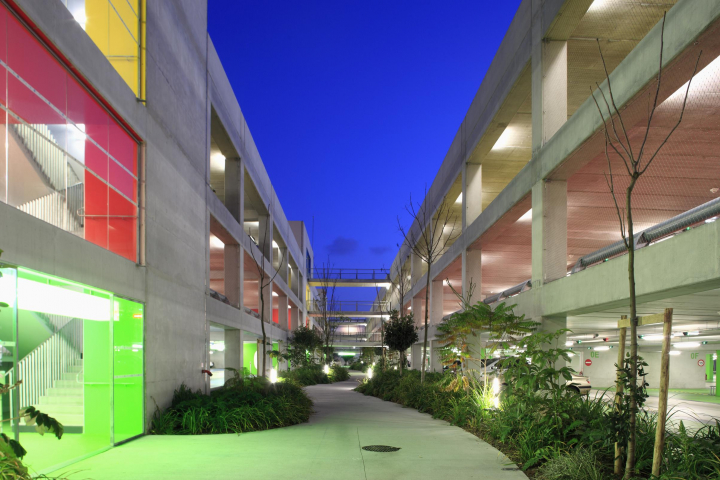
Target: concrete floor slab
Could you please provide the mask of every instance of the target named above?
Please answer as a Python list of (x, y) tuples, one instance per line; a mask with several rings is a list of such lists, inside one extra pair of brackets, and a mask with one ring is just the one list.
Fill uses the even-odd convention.
[[(315, 403), (315, 413), (308, 423), (280, 429), (236, 435), (170, 436), (146, 436), (75, 464), (53, 474), (72, 471), (76, 473), (72, 477), (100, 480), (129, 479), (210, 479), (214, 478), (265, 479), (280, 475), (284, 478), (305, 479), (381, 480), (454, 478), (465, 479), (521, 480), (527, 478), (507, 457), (483, 441), (459, 428), (411, 409), (352, 391), (357, 384), (358, 375), (350, 380), (334, 384), (308, 387), (307, 391)], [(392, 453), (378, 453), (361, 450), (362, 446), (376, 444), (395, 446), (402, 449)]]

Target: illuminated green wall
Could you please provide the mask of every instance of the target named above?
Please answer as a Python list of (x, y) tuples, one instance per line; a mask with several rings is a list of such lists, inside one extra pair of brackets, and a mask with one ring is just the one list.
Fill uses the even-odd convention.
[(143, 327), (144, 319), (143, 304), (115, 297), (114, 301), (115, 317), (113, 324), (114, 367), (114, 442), (119, 442), (143, 433), (144, 402), (143, 375), (144, 371), (143, 352)]
[(243, 344), (243, 366), (249, 370), (252, 375), (257, 375), (257, 369), (254, 363), (255, 354), (257, 353), (257, 342), (248, 342)]

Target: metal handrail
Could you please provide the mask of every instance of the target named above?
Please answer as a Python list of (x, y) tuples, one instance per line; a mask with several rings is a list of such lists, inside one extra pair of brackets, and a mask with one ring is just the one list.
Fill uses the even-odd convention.
[(374, 268), (370, 269), (356, 268), (319, 268), (317, 267), (313, 269), (313, 279), (324, 279), (347, 280), (353, 279), (358, 280), (389, 280), (389, 270), (384, 268)]
[[(368, 300), (350, 301), (343, 300), (333, 302), (332, 305), (328, 305), (325, 310), (329, 312), (377, 312), (386, 311), (390, 303), (386, 301), (366, 301)], [(314, 301), (310, 306), (310, 310), (314, 312), (323, 311), (323, 305), (318, 301)]]

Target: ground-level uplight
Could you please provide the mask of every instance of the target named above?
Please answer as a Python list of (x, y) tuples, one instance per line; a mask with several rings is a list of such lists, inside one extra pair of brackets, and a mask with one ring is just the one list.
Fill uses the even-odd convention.
[(277, 371), (277, 370), (273, 368), (270, 372), (270, 382), (272, 383), (276, 383), (278, 378)]
[(372, 367), (371, 369), (370, 367), (367, 371), (367, 377), (368, 379), (372, 379), (373, 373)]
[(323, 371), (325, 374), (329, 374), (330, 368), (328, 367), (330, 366), (326, 364), (325, 366), (324, 364)]

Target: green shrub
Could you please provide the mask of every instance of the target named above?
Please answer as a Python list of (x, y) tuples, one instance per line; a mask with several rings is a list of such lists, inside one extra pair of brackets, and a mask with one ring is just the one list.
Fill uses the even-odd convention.
[(224, 387), (213, 392), (209, 395), (202, 394), (199, 390), (194, 392), (183, 384), (175, 392), (170, 408), (162, 412), (158, 409), (152, 419), (151, 434), (175, 434), (186, 435), (232, 433), (239, 433), (288, 426), (307, 421), (310, 415), (312, 402), (300, 387), (290, 382), (271, 384), (266, 380), (259, 378), (246, 380), (231, 387)]
[[(395, 402), (447, 421), (471, 432), (490, 443), (526, 469), (538, 467), (537, 478), (545, 480), (595, 479), (610, 478), (614, 459), (614, 444), (612, 426), (608, 420), (610, 405), (598, 398), (589, 398), (568, 392), (554, 396), (540, 390), (531, 394), (510, 388), (501, 396), (499, 409), (488, 408), (487, 392), (482, 383), (469, 379), (468, 389), (451, 387), (456, 376), (451, 374), (427, 373), (424, 385), (420, 383), (420, 371), (405, 371), (401, 377), (399, 370), (382, 371), (376, 368), (372, 379), (362, 383), (355, 389), (364, 394)], [(720, 423), (705, 426), (695, 432), (689, 432), (682, 426), (668, 430), (661, 474), (662, 479), (679, 478), (705, 480), (720, 478)], [(637, 466), (643, 479), (649, 477), (652, 459), (657, 417), (655, 413), (642, 410), (637, 417)]]
[(348, 369), (339, 365), (333, 365), (330, 370), (330, 374), (329, 375), (332, 382), (338, 382), (347, 380), (351, 377)]
[(363, 371), (367, 369), (367, 365), (358, 361), (351, 363), (349, 367), (350, 370), (359, 371)]
[(287, 382), (292, 383), (300, 387), (321, 384), (326, 384), (331, 383), (329, 376), (323, 372), (323, 365), (307, 365), (288, 371), (280, 372), (279, 376)]
[(576, 448), (570, 452), (551, 459), (539, 468), (535, 477), (538, 480), (603, 480), (612, 476), (599, 460), (597, 455), (594, 451), (584, 448)]

